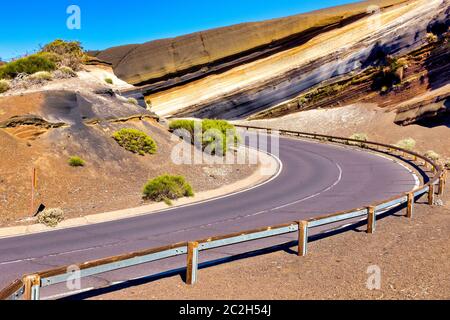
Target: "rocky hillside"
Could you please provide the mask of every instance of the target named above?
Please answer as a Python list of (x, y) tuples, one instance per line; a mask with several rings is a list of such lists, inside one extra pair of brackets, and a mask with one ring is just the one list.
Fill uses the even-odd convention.
[[(196, 192), (215, 189), (246, 177), (255, 170), (257, 166), (245, 165), (228, 166), (224, 165), (177, 165), (170, 161), (173, 148), (177, 143), (167, 128), (159, 123), (156, 115), (131, 99), (124, 98), (118, 92), (118, 88), (127, 88), (127, 84), (121, 84), (107, 68), (90, 66), (79, 72), (76, 77), (64, 80), (55, 79), (20, 89), (18, 87), (0, 95), (0, 151), (2, 158), (0, 165), (0, 226), (12, 225), (30, 221), (31, 174), (34, 167), (37, 171), (37, 187), (34, 210), (41, 202), (48, 208), (61, 207), (65, 212), (66, 219), (113, 210), (134, 207), (144, 204), (141, 187), (149, 180), (163, 174), (177, 174), (185, 176)], [(157, 144), (157, 154), (141, 156), (128, 151), (120, 146), (112, 137), (115, 132), (124, 128), (140, 130), (150, 136)], [(69, 165), (69, 157), (78, 156), (86, 162), (82, 168)], [(104, 77), (114, 78), (114, 84), (106, 84)]]
[[(441, 41), (449, 25), (449, 0), (410, 0), (406, 1), (368, 1), (260, 23), (245, 24), (202, 32), (196, 34), (139, 45), (109, 49), (97, 54), (97, 58), (111, 62), (118, 76), (131, 83), (143, 85), (128, 92), (143, 92), (152, 105), (152, 110), (163, 116), (187, 116), (238, 119), (257, 114), (275, 116), (282, 115), (287, 106), (288, 112), (301, 109), (303, 105), (302, 95), (313, 89), (339, 84), (333, 88), (324, 90), (331, 95), (344, 94), (343, 100), (331, 99), (328, 104), (319, 99), (321, 104), (316, 107), (335, 106), (351, 100), (352, 95), (360, 96), (371, 95), (374, 100), (369, 102), (384, 103), (389, 100), (396, 103), (407, 100), (430, 89), (436, 89), (448, 81), (448, 45)], [(372, 76), (376, 76), (380, 69), (405, 56), (409, 65), (403, 68), (404, 87), (413, 86), (418, 90), (403, 90), (405, 96), (392, 94), (378, 98), (380, 91), (392, 91), (394, 83), (389, 83), (388, 88), (372, 86)], [(416, 72), (424, 76), (421, 86), (415, 86), (413, 77)], [(341, 82), (347, 79), (353, 82), (353, 86), (342, 86)], [(315, 104), (309, 104), (307, 108), (315, 108)], [(239, 35), (235, 34), (234, 30), (240, 30)], [(258, 39), (250, 41), (248, 37)], [(216, 48), (211, 51), (204, 48)]]
[[(199, 32), (175, 38), (153, 41), (143, 44), (137, 44), (115, 47), (96, 53), (96, 57), (112, 64), (117, 75), (124, 80), (135, 85), (150, 83), (148, 90), (155, 88), (164, 87), (189, 81), (222, 71), (228, 68), (263, 57), (276, 52), (305, 42), (321, 32), (342, 26), (367, 15), (368, 5), (372, 4), (385, 8), (397, 3), (405, 2), (405, 0), (378, 0), (365, 3), (357, 3), (274, 20), (252, 23), (246, 23)], [(157, 83), (161, 81), (167, 81), (168, 83)]]

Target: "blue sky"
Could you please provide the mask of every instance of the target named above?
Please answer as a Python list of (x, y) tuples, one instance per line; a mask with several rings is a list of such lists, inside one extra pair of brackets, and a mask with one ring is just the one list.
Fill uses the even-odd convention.
[[(314, 1), (304, 0), (204, 0), (128, 0), (124, 1), (108, 0), (35, 0), (25, 1), (9, 0), (2, 3), (2, 11), (11, 13), (16, 12), (21, 14), (3, 14), (0, 23), (0, 58), (7, 60), (36, 50), (39, 46), (58, 38), (69, 40), (80, 40), (86, 49), (102, 49), (117, 45), (133, 43), (141, 43), (156, 39), (171, 37), (202, 30), (244, 22), (255, 21), (286, 16), (332, 6), (355, 2), (355, 0), (318, 0)], [(66, 21), (69, 16), (66, 12), (68, 5), (78, 5), (81, 10), (81, 30), (69, 30), (66, 26)]]

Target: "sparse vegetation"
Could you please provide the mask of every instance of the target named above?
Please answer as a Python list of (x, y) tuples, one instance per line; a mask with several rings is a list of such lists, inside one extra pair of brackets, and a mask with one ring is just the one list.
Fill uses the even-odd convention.
[(440, 159), (440, 155), (434, 151), (432, 150), (427, 151), (424, 155), (426, 157), (430, 159), (431, 160), (436, 161)]
[(447, 170), (450, 170), (450, 159), (446, 159), (444, 165)]
[(127, 101), (129, 103), (137, 106), (139, 104), (137, 100), (138, 99), (132, 98), (128, 98)]
[(8, 80), (1, 79), (0, 82), (0, 94), (1, 94), (9, 90), (10, 88), (10, 84)]
[(37, 53), (17, 59), (9, 63), (0, 66), (0, 78), (12, 79), (16, 78), (19, 74), (27, 74), (29, 75), (44, 71), (49, 72), (55, 71), (56, 69), (60, 68), (61, 73), (66, 73), (67, 75), (69, 69), (62, 69), (62, 67), (66, 67), (72, 70), (71, 74), (75, 71), (80, 69), (82, 64), (86, 57), (79, 42), (71, 42), (60, 40), (56, 40), (46, 45)]
[(63, 66), (54, 72), (54, 77), (59, 79), (72, 78), (77, 76), (76, 72), (71, 68), (66, 66)]
[(81, 167), (85, 166), (85, 161), (81, 158), (77, 156), (73, 156), (69, 158), (69, 165), (73, 167)]
[(407, 67), (407, 60), (403, 58), (399, 59), (389, 56), (387, 56), (382, 59), (383, 63), (378, 67), (378, 72), (373, 76), (372, 90), (379, 90), (383, 94), (388, 93), (391, 88), (395, 85), (401, 83), (403, 79), (404, 68)]
[(30, 79), (34, 80), (43, 81), (50, 81), (53, 79), (53, 75), (49, 72), (45, 71), (40, 71), (35, 73), (30, 76)]
[(58, 57), (53, 54), (49, 53), (38, 53), (22, 58), (18, 59), (0, 67), (0, 78), (14, 79), (18, 75), (22, 73), (29, 74), (33, 74), (38, 72), (43, 71), (51, 72), (57, 68), (56, 62), (58, 61)]
[(429, 44), (432, 44), (438, 42), (438, 38), (437, 35), (434, 34), (430, 32), (426, 34), (426, 39)]
[[(368, 141), (368, 135), (365, 133), (356, 133), (352, 135), (348, 138), (350, 139), (362, 141)], [(364, 147), (367, 145), (363, 143), (351, 142), (348, 144), (363, 147)]]
[(170, 205), (171, 204), (171, 200), (175, 200), (184, 197), (190, 197), (194, 196), (193, 190), (189, 183), (187, 183), (184, 177), (180, 176), (162, 175), (152, 180), (148, 181), (145, 185), (143, 190), (144, 198), (150, 200), (156, 201), (158, 202), (163, 201)]
[[(194, 143), (196, 139), (201, 142), (202, 150), (208, 148), (211, 154), (222, 156), (226, 155), (229, 148), (238, 143), (240, 139), (235, 127), (225, 120), (216, 120), (206, 119), (202, 121), (188, 120), (175, 120), (170, 122), (169, 126), (172, 131), (183, 129), (188, 131), (192, 139), (192, 143)], [(201, 129), (200, 133), (195, 131), (196, 122)], [(228, 141), (231, 137), (234, 141)]]
[(415, 140), (411, 138), (406, 138), (408, 139), (404, 139), (399, 141), (394, 145), (396, 146), (403, 149), (411, 151), (414, 150), (415, 146), (416, 146), (416, 142)]
[(113, 137), (118, 143), (122, 147), (131, 152), (136, 153), (143, 156), (146, 154), (155, 154), (157, 150), (157, 146), (154, 140), (149, 136), (143, 132), (136, 129), (122, 129), (114, 133)]
[(113, 80), (110, 78), (105, 78), (104, 81), (108, 84), (112, 85), (113, 84)]
[(38, 222), (47, 226), (51, 227), (55, 227), (61, 222), (64, 220), (64, 213), (62, 209), (58, 208), (53, 208), (49, 209), (46, 209), (38, 215)]
[(80, 42), (76, 41), (66, 41), (59, 39), (44, 46), (41, 50), (41, 52), (54, 54), (59, 57), (58, 67), (62, 67), (63, 66), (68, 67), (75, 71), (79, 71), (81, 66), (86, 57)]

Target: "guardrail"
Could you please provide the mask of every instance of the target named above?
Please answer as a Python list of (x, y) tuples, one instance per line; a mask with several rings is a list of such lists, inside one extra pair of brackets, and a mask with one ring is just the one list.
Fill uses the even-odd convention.
[[(412, 218), (416, 198), (428, 193), (428, 204), (433, 205), (436, 191), (435, 185), (439, 185), (438, 194), (442, 194), (446, 183), (446, 171), (433, 161), (420, 154), (393, 146), (374, 142), (357, 140), (339, 137), (285, 130), (277, 130), (280, 134), (350, 145), (372, 150), (377, 152), (399, 156), (431, 170), (432, 176), (428, 182), (416, 190), (360, 208), (289, 223), (246, 231), (194, 241), (179, 243), (163, 247), (150, 249), (88, 262), (73, 266), (66, 266), (25, 276), (21, 279), (15, 281), (0, 292), (0, 300), (39, 300), (41, 288), (72, 280), (76, 272), (76, 276), (81, 278), (151, 262), (171, 257), (187, 255), (186, 283), (191, 285), (197, 282), (199, 252), (225, 246), (276, 236), (298, 232), (298, 256), (306, 256), (308, 249), (308, 238), (309, 230), (317, 227), (360, 217), (367, 217), (367, 233), (375, 232), (377, 214), (390, 208), (406, 203), (406, 216)], [(270, 134), (273, 129), (258, 127), (236, 125), (247, 130), (264, 130)]]

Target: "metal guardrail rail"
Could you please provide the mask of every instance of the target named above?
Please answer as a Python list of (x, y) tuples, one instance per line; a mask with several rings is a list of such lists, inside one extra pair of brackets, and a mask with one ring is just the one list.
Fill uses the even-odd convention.
[[(406, 216), (411, 218), (413, 214), (414, 203), (417, 198), (428, 193), (428, 204), (433, 205), (436, 190), (435, 185), (439, 185), (438, 194), (442, 194), (446, 183), (446, 171), (435, 162), (420, 154), (393, 146), (376, 142), (355, 140), (346, 138), (286, 130), (277, 130), (279, 134), (356, 146), (378, 152), (400, 156), (404, 159), (430, 169), (432, 174), (428, 182), (417, 189), (377, 203), (373, 203), (365, 207), (316, 217), (305, 220), (251, 230), (200, 240), (175, 244), (83, 263), (76, 266), (81, 278), (130, 267), (175, 256), (187, 255), (186, 283), (192, 285), (197, 281), (199, 252), (225, 246), (281, 235), (298, 232), (298, 256), (305, 256), (307, 252), (309, 229), (317, 227), (360, 217), (367, 217), (367, 233), (375, 233), (377, 213), (407, 203)], [(65, 282), (74, 277), (73, 266), (66, 266), (28, 275), (15, 281), (0, 292), (0, 300), (39, 300), (41, 288)], [(250, 126), (235, 125), (248, 130), (264, 130), (270, 134), (274, 129)]]

